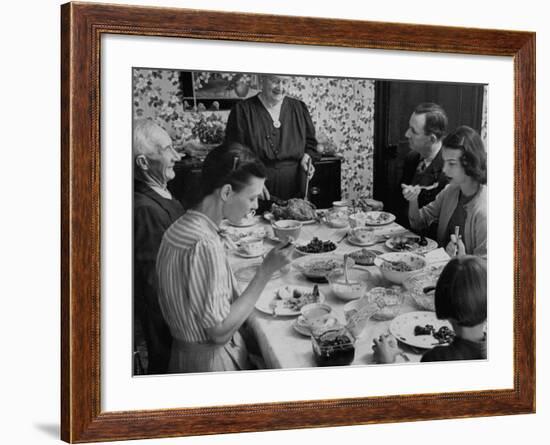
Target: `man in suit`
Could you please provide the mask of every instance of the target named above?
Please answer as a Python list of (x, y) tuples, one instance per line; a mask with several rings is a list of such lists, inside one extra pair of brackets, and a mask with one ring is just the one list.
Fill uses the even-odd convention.
[(136, 122), (134, 126), (133, 143), (134, 177), (134, 317), (141, 325), (147, 349), (148, 364), (146, 373), (151, 374), (162, 374), (167, 372), (172, 342), (171, 334), (162, 316), (157, 295), (156, 258), (164, 232), (177, 219), (183, 214), (183, 206), (173, 198), (167, 188), (167, 183), (175, 177), (174, 164), (181, 158), (173, 148), (171, 139), (167, 132), (152, 121), (144, 119)]
[[(433, 201), (438, 193), (447, 185), (448, 180), (443, 171), (443, 162), (441, 150), (443, 138), (447, 132), (448, 118), (442, 107), (434, 103), (422, 103), (415, 108), (409, 120), (409, 126), (405, 134), (408, 140), (411, 151), (405, 158), (401, 183), (408, 185), (417, 185), (431, 188), (427, 190), (422, 190), (418, 199), (420, 208)], [(402, 204), (401, 222), (408, 224), (407, 212), (408, 204), (405, 200)], [(425, 234), (434, 239), (436, 227), (431, 227)]]

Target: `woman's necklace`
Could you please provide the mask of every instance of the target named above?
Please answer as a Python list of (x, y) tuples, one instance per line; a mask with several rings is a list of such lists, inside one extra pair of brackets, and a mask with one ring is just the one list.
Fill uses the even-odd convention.
[(281, 101), (277, 103), (273, 106), (269, 106), (266, 102), (261, 94), (259, 96), (261, 102), (264, 107), (268, 112), (270, 115), (273, 122), (273, 126), (277, 129), (281, 127), (281, 123), (279, 119), (282, 103), (282, 101)]

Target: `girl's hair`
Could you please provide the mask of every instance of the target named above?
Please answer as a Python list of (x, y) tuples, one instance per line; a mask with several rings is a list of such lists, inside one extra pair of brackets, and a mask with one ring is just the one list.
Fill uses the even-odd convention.
[(456, 130), (449, 134), (444, 138), (442, 143), (445, 148), (454, 149), (458, 149), (462, 151), (460, 161), (465, 171), (466, 175), (472, 178), (481, 184), (486, 184), (487, 180), (487, 169), (486, 152), (484, 144), (481, 138), (477, 132), (468, 126), (459, 126)]
[(234, 142), (229, 144), (223, 144), (215, 148), (208, 153), (203, 165), (201, 179), (201, 192), (200, 199), (202, 199), (217, 189), (226, 184), (230, 184), (237, 193), (248, 184), (251, 177), (256, 177), (261, 179), (266, 178), (266, 170), (263, 164), (251, 150), (239, 143)]
[(437, 319), (453, 319), (461, 326), (469, 327), (478, 325), (486, 320), (487, 314), (487, 276), (486, 261), (478, 257), (466, 255), (454, 258), (444, 268), (437, 282), (435, 294), (435, 304)]

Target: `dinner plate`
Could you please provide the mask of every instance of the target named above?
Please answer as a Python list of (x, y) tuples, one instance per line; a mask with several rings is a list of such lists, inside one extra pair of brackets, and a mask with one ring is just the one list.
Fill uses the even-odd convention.
[(296, 320), (292, 322), (292, 328), (301, 335), (309, 337), (311, 334), (310, 328), (306, 325), (299, 323), (299, 318), (296, 319)]
[[(430, 238), (425, 238), (428, 244), (424, 246), (419, 245), (418, 243), (413, 241), (409, 244), (406, 245), (411, 247), (399, 248), (395, 243), (395, 237), (392, 237), (386, 241), (385, 244), (390, 250), (400, 252), (408, 252), (425, 253), (435, 249), (438, 247), (438, 243)], [(415, 239), (421, 239), (417, 236), (412, 235), (410, 236), (405, 236), (408, 238)]]
[[(309, 337), (311, 336), (311, 330), (309, 326), (305, 322), (301, 316), (292, 322), (292, 328), (297, 332), (302, 335)], [(335, 321), (329, 323), (323, 330), (317, 330), (315, 335), (318, 335), (326, 330), (334, 329), (341, 326), (337, 319), (331, 316), (330, 319)]]
[(392, 335), (402, 342), (414, 347), (426, 349), (431, 349), (432, 347), (442, 345), (431, 334), (427, 335), (415, 335), (414, 332), (416, 326), (432, 325), (437, 332), (444, 325), (452, 330), (452, 325), (446, 320), (438, 320), (434, 312), (428, 311), (417, 311), (403, 314), (396, 317), (391, 323), (389, 328)]
[(266, 254), (267, 253), (269, 249), (265, 246), (262, 251), (256, 254), (250, 254), (245, 252), (239, 248), (234, 250), (234, 253), (239, 256), (243, 258), (256, 258)]
[[(365, 224), (368, 226), (380, 226), (389, 224), (396, 220), (396, 216), (390, 213), (382, 211), (369, 211), (371, 212), (366, 212), (365, 217)], [(381, 219), (382, 215), (386, 218)]]
[[(237, 280), (243, 282), (249, 282), (253, 279), (262, 263), (258, 262), (252, 264), (244, 265), (238, 268), (233, 272)], [(274, 280), (280, 278), (282, 272), (278, 271), (271, 276), (271, 280)]]
[(372, 246), (381, 242), (380, 237), (374, 237), (371, 241), (363, 242), (359, 240), (351, 235), (348, 235), (346, 239), (348, 243), (354, 246), (363, 247)]
[(337, 249), (336, 245), (333, 249), (327, 251), (317, 252), (307, 252), (303, 250), (300, 249), (300, 246), (296, 246), (294, 251), (303, 256), (316, 255), (321, 255), (328, 254), (335, 251)]
[[(306, 293), (310, 294), (313, 290), (313, 286), (305, 286), (287, 285), (277, 289), (263, 292), (255, 306), (258, 310), (267, 314), (275, 316), (295, 316), (300, 315), (300, 310), (302, 306), (313, 302), (315, 301), (303, 301), (304, 304), (294, 307), (290, 307), (286, 306), (285, 302), (292, 298), (293, 291), (297, 290), (302, 293)], [(319, 297), (316, 302), (324, 302), (326, 298), (322, 292), (319, 292)], [(281, 294), (285, 294), (282, 299), (280, 296)]]
[(260, 221), (260, 217), (258, 216), (254, 216), (253, 218), (236, 223), (229, 220), (226, 220), (228, 224), (234, 227), (244, 228), (253, 226), (259, 223)]

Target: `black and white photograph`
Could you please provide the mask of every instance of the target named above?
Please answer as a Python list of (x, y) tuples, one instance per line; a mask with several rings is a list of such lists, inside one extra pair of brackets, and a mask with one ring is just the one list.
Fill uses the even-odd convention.
[(487, 360), (487, 138), (489, 85), (478, 83), (317, 76), (280, 73), (221, 72), (174, 68), (134, 67), (132, 71), (133, 271), (133, 376), (346, 366), (419, 365), (426, 362)]

